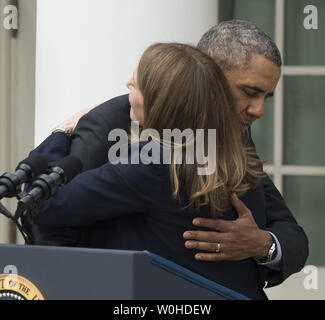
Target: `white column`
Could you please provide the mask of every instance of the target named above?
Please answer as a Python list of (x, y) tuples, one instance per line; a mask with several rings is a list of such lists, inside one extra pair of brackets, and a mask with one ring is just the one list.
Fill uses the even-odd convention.
[[(11, 120), (11, 98), (12, 62), (11, 58), (12, 48), (12, 44), (10, 32), (4, 28), (2, 19), (0, 19), (0, 168), (1, 174), (6, 171), (10, 171), (11, 159)], [(10, 225), (8, 219), (0, 215), (0, 243), (8, 243), (11, 239)], [(3, 9), (10, 3), (5, 0), (0, 0), (0, 17), (3, 18)], [(7, 207), (9, 202), (3, 201), (1, 202)]]
[(38, 0), (37, 23), (36, 97), (36, 144), (48, 135), (50, 129), (69, 116), (82, 109), (105, 101), (113, 97), (127, 92), (125, 85), (145, 48), (154, 42), (169, 42), (173, 41), (196, 44), (202, 35), (206, 31), (217, 22), (217, 0), (77, 0)]

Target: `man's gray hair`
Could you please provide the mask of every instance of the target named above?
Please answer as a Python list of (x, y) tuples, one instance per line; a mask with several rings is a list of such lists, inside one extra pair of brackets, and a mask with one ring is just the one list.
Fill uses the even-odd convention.
[(205, 33), (199, 42), (198, 47), (200, 49), (211, 56), (219, 65), (224, 71), (228, 71), (232, 69), (246, 69), (250, 66), (251, 59), (254, 54), (259, 54), (273, 62), (278, 66), (281, 67), (282, 63), (281, 55), (277, 46), (273, 40), (255, 24), (249, 21), (239, 20), (230, 20), (218, 24)]

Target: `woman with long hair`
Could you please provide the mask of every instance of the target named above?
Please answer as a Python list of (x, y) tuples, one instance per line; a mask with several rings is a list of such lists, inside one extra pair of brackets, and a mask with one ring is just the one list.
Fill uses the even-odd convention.
[[(212, 217), (216, 219), (236, 220), (237, 214), (230, 204), (230, 196), (236, 193), (253, 213), (256, 222), (260, 228), (265, 227), (266, 221), (264, 195), (259, 183), (262, 173), (260, 163), (251, 151), (246, 148), (238, 114), (236, 113), (230, 89), (226, 79), (221, 70), (212, 58), (190, 45), (171, 43), (160, 43), (151, 46), (145, 51), (132, 77), (126, 84), (130, 91), (131, 120), (140, 122), (142, 130), (154, 130), (162, 138), (166, 130), (190, 131), (194, 133), (189, 142), (171, 140), (167, 148), (170, 152), (170, 163), (145, 163), (141, 160), (134, 164), (129, 153), (127, 163), (108, 163), (99, 168), (80, 174), (68, 184), (60, 188), (55, 196), (48, 200), (38, 202), (39, 213), (34, 219), (34, 223), (42, 228), (51, 229), (70, 227), (90, 227), (97, 231), (91, 233), (93, 246), (112, 249), (147, 250), (173, 261), (218, 283), (233, 289), (252, 298), (262, 297), (257, 267), (253, 258), (241, 261), (208, 262), (198, 261), (193, 258), (193, 253), (185, 249), (182, 234), (191, 227), (193, 216)], [(62, 158), (68, 154), (71, 138), (63, 132), (55, 132), (33, 152), (42, 153), (50, 159), (54, 153)], [(215, 162), (214, 170), (205, 174), (197, 174), (203, 165), (199, 160), (200, 156)], [(189, 160), (187, 153), (189, 145), (202, 152)], [(160, 150), (165, 149), (164, 139), (158, 140), (156, 135), (150, 140), (158, 142)], [(214, 139), (214, 152), (210, 153), (211, 143), (208, 138), (212, 131)], [(148, 141), (137, 141), (141, 150), (148, 145)], [(220, 243), (217, 249), (221, 254), (224, 243)], [(175, 154), (180, 154), (183, 161), (179, 161)], [(158, 150), (152, 147), (151, 154)], [(135, 146), (131, 142), (130, 149)]]

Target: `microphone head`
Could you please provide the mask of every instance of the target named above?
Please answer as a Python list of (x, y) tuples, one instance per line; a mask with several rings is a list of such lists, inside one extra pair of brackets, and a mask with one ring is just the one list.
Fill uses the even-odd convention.
[(82, 172), (83, 166), (82, 162), (81, 161), (78, 157), (71, 155), (69, 155), (60, 161), (56, 166), (57, 167), (61, 168), (64, 172), (65, 176), (67, 179), (66, 183), (70, 182), (72, 179), (80, 173)]
[(44, 173), (48, 170), (48, 162), (46, 158), (42, 155), (37, 153), (34, 153), (24, 160), (20, 162), (16, 169), (16, 172), (23, 164), (28, 165), (31, 169), (32, 172), (31, 173), (32, 177), (34, 177)]

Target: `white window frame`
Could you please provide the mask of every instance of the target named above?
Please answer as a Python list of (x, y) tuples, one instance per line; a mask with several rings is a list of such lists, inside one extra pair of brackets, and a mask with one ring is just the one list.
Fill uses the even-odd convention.
[[(325, 166), (309, 166), (287, 165), (284, 164), (283, 149), (284, 151), (284, 133), (283, 129), (284, 121), (284, 77), (293, 76), (325, 76), (325, 66), (284, 66), (282, 68), (282, 73), (274, 95), (274, 126), (273, 131), (274, 139), (274, 143), (273, 147), (274, 151), (274, 160), (272, 165), (268, 165), (264, 167), (266, 173), (273, 176), (274, 183), (279, 191), (283, 194), (283, 181), (284, 176), (325, 176)], [(285, 0), (275, 0), (275, 41), (281, 53), (283, 53), (285, 48)], [(219, 10), (219, 0), (217, 0), (218, 8)]]
[[(274, 178), (274, 182), (279, 191), (283, 194), (283, 180), (284, 176), (325, 176), (325, 166), (308, 166), (286, 165), (283, 163), (284, 137), (283, 125), (284, 115), (284, 77), (293, 76), (325, 76), (325, 66), (282, 66), (282, 74), (275, 93), (274, 112), (274, 165), (265, 166), (265, 170), (268, 174), (272, 174)], [(275, 0), (275, 41), (277, 44), (281, 53), (283, 53), (285, 49), (285, 41), (284, 37), (285, 31), (285, 0)]]

